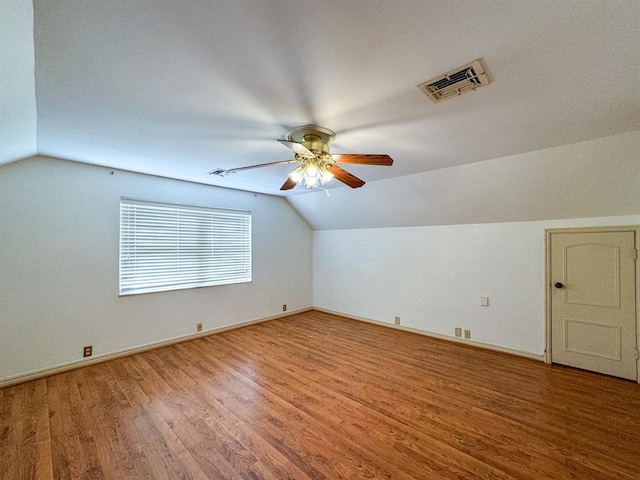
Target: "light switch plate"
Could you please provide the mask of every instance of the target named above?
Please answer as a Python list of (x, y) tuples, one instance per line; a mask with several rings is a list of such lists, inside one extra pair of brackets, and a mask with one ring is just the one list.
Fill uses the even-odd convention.
[(489, 297), (483, 296), (481, 296), (480, 299), (480, 305), (483, 306), (488, 307), (489, 305)]

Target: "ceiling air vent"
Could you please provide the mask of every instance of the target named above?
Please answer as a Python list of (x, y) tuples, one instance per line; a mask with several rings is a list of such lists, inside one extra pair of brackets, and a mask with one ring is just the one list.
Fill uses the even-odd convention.
[(432, 102), (437, 103), (462, 94), (468, 91), (475, 90), (481, 86), (488, 85), (490, 81), (480, 60), (480, 58), (470, 63), (455, 69), (421, 84), (417, 86)]

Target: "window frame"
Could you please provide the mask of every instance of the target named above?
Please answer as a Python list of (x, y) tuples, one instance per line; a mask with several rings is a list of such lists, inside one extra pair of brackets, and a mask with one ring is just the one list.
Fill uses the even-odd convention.
[(119, 207), (119, 296), (126, 296), (252, 282), (252, 213), (248, 211), (144, 200), (128, 197), (121, 197)]

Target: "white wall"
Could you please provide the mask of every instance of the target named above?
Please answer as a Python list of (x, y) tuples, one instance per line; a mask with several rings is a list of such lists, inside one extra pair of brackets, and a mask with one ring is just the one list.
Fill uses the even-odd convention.
[[(314, 230), (484, 223), (632, 215), (640, 213), (640, 131), (595, 140), (407, 176), (372, 182), (359, 189), (341, 188), (330, 190), (330, 198), (322, 191), (292, 196), (287, 199), (307, 220)], [(403, 158), (396, 158), (395, 163), (401, 163)]]
[[(290, 311), (311, 307), (312, 301), (312, 232), (302, 218), (281, 198), (201, 185), (40, 157), (0, 166), (0, 380), (79, 360), (84, 345), (93, 345), (96, 356), (195, 333), (195, 323), (202, 322), (206, 330), (280, 314), (285, 303)], [(253, 214), (253, 283), (122, 297), (118, 295), (119, 201), (121, 196), (224, 208), (250, 210)]]
[[(314, 306), (348, 315), (393, 324), (395, 315), (401, 317), (401, 325), (424, 331), (453, 337), (456, 326), (471, 330), (474, 341), (537, 355), (544, 353), (545, 300), (544, 293), (545, 251), (545, 228), (640, 224), (640, 215), (568, 220), (368, 229), (320, 231), (314, 231)], [(480, 307), (479, 296), (489, 296), (490, 307)]]
[(34, 67), (35, 63), (33, 22), (34, 23), (33, 1), (29, 0), (0, 0), (0, 164), (6, 163), (34, 155), (37, 150), (37, 121)]
[[(537, 355), (544, 353), (545, 301), (544, 297), (545, 229), (562, 227), (640, 224), (640, 131), (585, 142), (372, 183), (358, 190), (334, 189), (329, 198), (322, 192), (295, 196), (287, 199), (314, 227), (314, 307), (391, 324), (400, 315), (402, 325), (431, 333), (453, 336), (455, 326), (472, 330), (472, 340)], [(490, 296), (490, 307), (479, 307), (479, 296)]]

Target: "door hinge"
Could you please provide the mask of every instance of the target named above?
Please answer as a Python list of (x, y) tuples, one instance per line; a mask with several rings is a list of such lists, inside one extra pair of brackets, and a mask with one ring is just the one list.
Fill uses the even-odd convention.
[(638, 251), (639, 250), (635, 249), (633, 251), (633, 258), (637, 260), (638, 258)]

